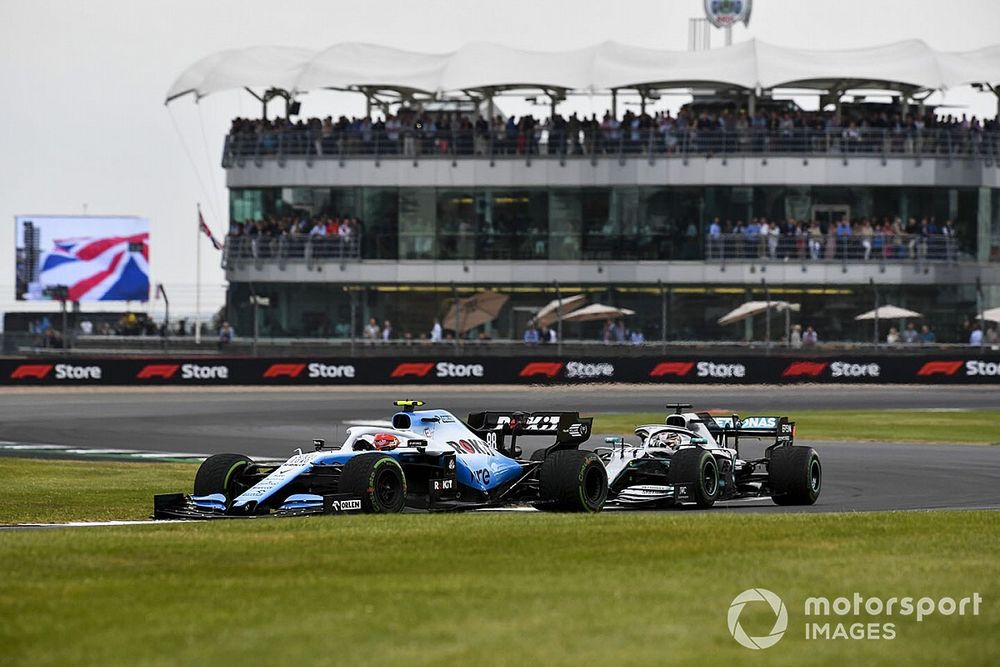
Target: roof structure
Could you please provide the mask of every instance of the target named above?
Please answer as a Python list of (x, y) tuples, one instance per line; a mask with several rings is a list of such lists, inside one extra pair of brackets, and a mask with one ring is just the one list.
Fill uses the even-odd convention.
[(753, 39), (723, 48), (701, 51), (675, 51), (643, 48), (610, 41), (577, 50), (547, 52), (523, 50), (485, 42), (471, 43), (449, 53), (422, 53), (363, 43), (340, 43), (319, 51), (294, 47), (258, 46), (220, 52), (203, 58), (184, 71), (167, 92), (166, 102), (191, 94), (198, 98), (225, 90), (258, 87), (275, 88), (295, 94), (322, 89), (407, 91), (433, 96), (451, 93), (491, 93), (504, 90), (531, 89), (593, 93), (615, 90), (651, 90), (720, 85), (756, 91), (777, 88), (804, 88), (821, 90), (888, 89), (912, 92), (939, 90), (981, 82), (1000, 83), (1000, 44), (964, 52), (939, 52), (920, 40), (907, 40), (874, 47), (838, 50), (790, 49)]

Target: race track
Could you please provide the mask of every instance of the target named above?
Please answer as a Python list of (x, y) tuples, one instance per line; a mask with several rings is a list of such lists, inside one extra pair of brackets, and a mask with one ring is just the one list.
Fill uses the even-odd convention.
[[(241, 452), (257, 456), (285, 458), (295, 447), (310, 448), (313, 437), (336, 442), (344, 436), (345, 422), (361, 419), (386, 419), (394, 409), (390, 402), (397, 398), (420, 398), (462, 416), (469, 411), (488, 409), (564, 409), (585, 412), (660, 411), (666, 402), (692, 402), (697, 409), (722, 409), (745, 413), (795, 414), (796, 410), (823, 408), (927, 409), (996, 408), (1000, 403), (1000, 389), (988, 387), (937, 388), (925, 387), (820, 386), (695, 388), (694, 387), (592, 386), (555, 388), (395, 388), (284, 390), (244, 388), (139, 391), (131, 390), (41, 390), (3, 393), (0, 405), (0, 440), (19, 443), (48, 443), (91, 448), (110, 448), (194, 453)], [(819, 502), (806, 511), (858, 511), (953, 508), (1000, 508), (1000, 447), (877, 443), (798, 443), (816, 446), (824, 465), (824, 490)], [(723, 504), (732, 511), (797, 511), (793, 508), (779, 508), (764, 499)], [(755, 456), (752, 446), (744, 454)]]

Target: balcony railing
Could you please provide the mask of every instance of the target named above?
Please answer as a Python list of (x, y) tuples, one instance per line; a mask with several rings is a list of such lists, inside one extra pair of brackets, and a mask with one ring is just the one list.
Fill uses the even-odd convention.
[(267, 159), (282, 163), (288, 158), (319, 160), (356, 158), (421, 160), (428, 159), (589, 159), (593, 161), (610, 158), (677, 156), (795, 156), (911, 158), (977, 158), (1000, 167), (1000, 132), (959, 129), (933, 129), (915, 130), (838, 128), (834, 129), (791, 128), (774, 130), (754, 129), (681, 129), (649, 128), (569, 132), (565, 130), (536, 128), (530, 131), (478, 132), (474, 130), (409, 130), (396, 132), (291, 128), (237, 133), (226, 136), (223, 157), (223, 167), (244, 166), (248, 161), (260, 165)]
[[(903, 264), (958, 263), (962, 258), (955, 237), (938, 234), (933, 235), (883, 234), (839, 236), (833, 234), (767, 235), (738, 233), (710, 235), (704, 239), (674, 234), (562, 234), (551, 236), (544, 232), (508, 233), (469, 233), (401, 233), (396, 237), (399, 260), (454, 261), (458, 260), (607, 262), (612, 261), (705, 261), (713, 263), (765, 263), (778, 262), (864, 264)], [(347, 238), (297, 235), (232, 236), (227, 239), (223, 259), (224, 268), (245, 268), (249, 263), (259, 268), (276, 264), (283, 268), (286, 263), (304, 263), (311, 268), (326, 264), (355, 262), (364, 260), (360, 234)]]
[(229, 236), (226, 241), (222, 260), (224, 268), (234, 268), (250, 263), (259, 267), (265, 264), (278, 264), (282, 266), (287, 262), (304, 262), (310, 266), (326, 263), (357, 261), (361, 258), (361, 234), (354, 234), (348, 237), (334, 237), (299, 235), (283, 235)]

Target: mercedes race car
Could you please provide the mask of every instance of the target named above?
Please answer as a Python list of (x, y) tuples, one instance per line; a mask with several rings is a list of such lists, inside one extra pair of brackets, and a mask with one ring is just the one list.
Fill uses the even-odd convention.
[[(485, 508), (528, 502), (539, 509), (572, 512), (596, 512), (602, 510), (608, 493), (607, 474), (597, 454), (578, 449), (589, 437), (593, 418), (581, 418), (577, 412), (483, 412), (471, 414), (465, 423), (445, 410), (418, 410), (421, 401), (396, 401), (395, 406), (403, 408), (387, 423), (350, 427), (344, 444), (329, 449), (321, 439), (313, 442), (315, 452), (298, 452), (279, 465), (259, 463), (242, 454), (218, 454), (205, 459), (195, 477), (193, 495), (178, 493), (154, 496), (154, 518), (182, 518), (186, 519), (355, 512), (392, 513), (408, 508), (438, 511)], [(540, 436), (548, 438), (529, 460), (522, 460), (518, 436)]]
[[(636, 427), (635, 434), (640, 440), (639, 445), (626, 443), (624, 438), (606, 438), (606, 447), (599, 447), (596, 451), (606, 466), (609, 480), (609, 503), (620, 506), (655, 506), (673, 504), (691, 504), (703, 508), (711, 507), (716, 501), (768, 495), (777, 505), (811, 505), (816, 502), (822, 487), (822, 467), (818, 455), (812, 448), (793, 445), (796, 424), (781, 416), (713, 416), (706, 412), (683, 412), (693, 406), (686, 404), (668, 404), (675, 412), (667, 416), (664, 424), (649, 424)], [(740, 439), (774, 439), (759, 459), (746, 460), (740, 457)]]

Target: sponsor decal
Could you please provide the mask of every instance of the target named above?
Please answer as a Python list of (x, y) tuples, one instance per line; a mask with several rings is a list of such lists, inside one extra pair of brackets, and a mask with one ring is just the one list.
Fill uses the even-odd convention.
[(970, 360), (965, 362), (966, 376), (1000, 376), (1000, 363), (996, 362), (987, 362), (979, 360)]
[(684, 377), (695, 367), (695, 362), (679, 361), (673, 362), (661, 362), (656, 365), (649, 374), (650, 377), (660, 377), (671, 376)]
[(430, 373), (434, 366), (433, 362), (426, 362), (424, 363), (399, 363), (396, 367), (390, 374), (390, 378), (399, 378), (411, 376), (423, 378)]
[(11, 372), (10, 378), (15, 379), (22, 379), (31, 378), (40, 380), (45, 378), (53, 368), (53, 364), (21, 364)]
[(485, 370), (483, 365), (474, 363), (468, 364), (461, 364), (449, 362), (438, 362), (435, 367), (437, 377), (442, 378), (462, 378), (471, 377), (480, 378), (484, 377)]
[[(784, 635), (788, 625), (788, 613), (784, 603), (780, 597), (771, 591), (761, 588), (752, 588), (744, 591), (734, 598), (729, 608), (727, 618), (728, 626), (731, 636), (741, 645), (749, 649), (756, 650), (766, 649), (778, 643)], [(769, 633), (762, 636), (749, 636), (740, 624), (740, 617), (747, 603), (763, 602), (769, 605), (775, 616), (775, 621)]]
[(262, 378), (277, 378), (281, 377), (296, 378), (300, 375), (305, 368), (305, 364), (283, 363), (277, 363), (270, 366), (263, 374)]
[(563, 365), (561, 362), (528, 362), (521, 370), (518, 375), (520, 377), (527, 377), (544, 376), (550, 378), (556, 377), (561, 370)]
[(776, 429), (778, 418), (774, 417), (749, 417), (740, 421), (739, 429)]
[(576, 438), (582, 437), (586, 435), (588, 431), (588, 428), (586, 424), (578, 423), (573, 423), (566, 429), (566, 433), (570, 436)]
[(827, 367), (826, 362), (794, 361), (782, 372), (782, 377), (819, 377)]
[(168, 379), (172, 378), (179, 368), (178, 364), (148, 364), (141, 369), (137, 375), (137, 379), (151, 379), (155, 378)]
[(61, 363), (59, 364), (21, 364), (9, 375), (13, 379), (33, 379), (42, 380), (48, 377), (53, 370), (52, 377), (56, 380), (102, 380), (102, 368), (95, 365), (81, 365)]
[(223, 365), (210, 366), (197, 364), (183, 364), (181, 367), (181, 379), (216, 379), (225, 380), (229, 378), (229, 370), (227, 366)]
[(697, 362), (697, 376), (722, 379), (737, 378), (742, 378), (746, 377), (746, 367), (742, 364), (737, 363), (733, 364), (719, 364), (712, 362)]
[(925, 377), (939, 374), (949, 376), (955, 375), (963, 365), (963, 361), (932, 361), (924, 363), (918, 371), (916, 375)]
[(576, 361), (571, 361), (566, 364), (566, 378), (573, 378), (613, 377), (615, 369), (613, 365), (609, 363), (588, 363)]
[(836, 361), (830, 365), (831, 373), (831, 377), (837, 378), (842, 377), (871, 377), (875, 378), (880, 377), (881, 373), (880, 365), (876, 363), (852, 363)]
[(354, 365), (347, 364), (343, 365), (329, 365), (321, 363), (310, 363), (308, 366), (308, 378), (335, 378), (333, 379), (345, 378), (353, 379), (356, 375), (356, 369)]
[(361, 510), (362, 508), (360, 499), (353, 499), (351, 500), (335, 500), (331, 502), (330, 507), (334, 512), (351, 511)]

